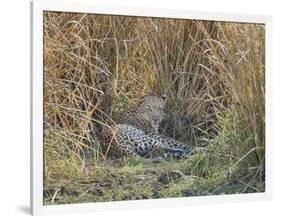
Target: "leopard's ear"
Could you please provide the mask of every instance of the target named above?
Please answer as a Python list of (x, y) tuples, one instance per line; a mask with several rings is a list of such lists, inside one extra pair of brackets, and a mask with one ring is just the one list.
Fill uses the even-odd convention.
[(161, 94), (161, 97), (166, 103), (167, 99), (167, 95), (163, 94), (162, 96)]

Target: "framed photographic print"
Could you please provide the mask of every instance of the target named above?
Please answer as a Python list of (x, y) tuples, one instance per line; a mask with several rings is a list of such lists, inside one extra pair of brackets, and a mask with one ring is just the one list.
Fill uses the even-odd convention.
[(269, 107), (270, 103), (270, 46), (271, 18), (266, 16), (260, 16), (181, 11), (158, 9), (105, 6), (71, 0), (66, 2), (55, 1), (36, 1), (31, 4), (32, 24), (32, 149), (31, 204), (34, 215), (65, 212), (85, 212), (105, 210), (199, 204), (270, 199), (271, 195), (271, 159), (270, 124), (265, 125), (270, 119)]

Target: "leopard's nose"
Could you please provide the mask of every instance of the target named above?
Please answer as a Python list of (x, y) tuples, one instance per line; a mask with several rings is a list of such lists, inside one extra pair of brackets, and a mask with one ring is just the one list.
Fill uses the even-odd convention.
[(152, 121), (153, 119), (154, 124), (158, 124), (159, 123), (159, 119), (157, 118), (153, 118)]

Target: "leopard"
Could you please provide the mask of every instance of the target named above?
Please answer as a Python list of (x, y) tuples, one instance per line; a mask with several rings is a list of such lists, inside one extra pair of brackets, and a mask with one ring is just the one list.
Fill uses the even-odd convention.
[(135, 105), (123, 112), (117, 123), (108, 128), (105, 129), (103, 133), (104, 140), (108, 147), (108, 151), (112, 147), (122, 155), (128, 156), (137, 155), (145, 158), (150, 157), (154, 158), (157, 157), (168, 159), (173, 158), (182, 158), (192, 151), (192, 146), (159, 133), (160, 123), (166, 117), (165, 108), (167, 100), (167, 95), (163, 95), (159, 96), (145, 96)]
[(131, 107), (129, 109), (122, 113), (121, 117), (118, 119), (118, 123), (133, 126), (146, 132), (147, 133), (154, 133), (158, 134), (159, 132), (159, 128), (161, 121), (165, 118), (166, 114), (164, 111), (165, 105), (166, 105), (167, 97), (166, 95), (162, 95), (161, 97), (153, 96), (146, 96), (141, 99), (138, 103)]

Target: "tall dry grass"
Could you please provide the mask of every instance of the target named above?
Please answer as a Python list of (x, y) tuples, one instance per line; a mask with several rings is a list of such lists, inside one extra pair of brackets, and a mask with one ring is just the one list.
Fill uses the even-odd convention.
[[(239, 127), (239, 143), (233, 143), (231, 148), (237, 156), (237, 162), (247, 159), (249, 167), (264, 166), (265, 126), (265, 30), (263, 25), (193, 20), (185, 20), (115, 16), (106, 16), (87, 14), (44, 12), (44, 156), (45, 180), (64, 174), (55, 170), (63, 170), (63, 164), (70, 164), (80, 170), (84, 167), (89, 151), (92, 156), (91, 160), (96, 162), (104, 159), (100, 137), (101, 128), (110, 124), (127, 105), (133, 103), (144, 94), (167, 94), (169, 99), (167, 107), (168, 119), (163, 126), (163, 132), (198, 146), (201, 137), (211, 140), (224, 130), (220, 124), (229, 113), (234, 113), (235, 118), (230, 119), (235, 127)], [(184, 124), (189, 119), (193, 119), (191, 124)]]

